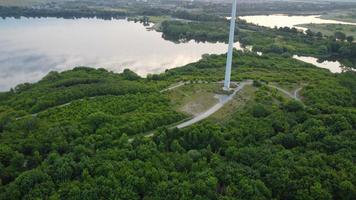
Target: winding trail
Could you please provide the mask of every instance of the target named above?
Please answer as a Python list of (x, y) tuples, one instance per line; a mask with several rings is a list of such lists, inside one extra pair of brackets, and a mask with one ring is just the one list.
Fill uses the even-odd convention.
[(297, 89), (294, 91), (294, 97), (300, 101), (301, 101), (299, 93), (303, 88), (304, 87), (301, 87)]
[[(227, 103), (231, 101), (238, 92), (242, 90), (245, 86), (254, 84), (252, 80), (246, 80), (241, 82), (231, 95), (227, 96), (228, 95), (219, 96), (219, 102), (213, 106), (211, 108), (200, 114), (191, 119), (176, 126), (179, 130), (180, 129), (190, 126), (203, 120), (207, 118), (218, 111), (219, 110)], [(293, 91), (292, 93), (284, 89), (277, 86), (271, 85), (265, 85), (268, 87), (273, 88), (283, 93), (292, 99), (299, 101), (301, 101), (298, 94), (303, 88), (304, 87), (300, 87)], [(177, 85), (176, 85), (161, 91), (166, 91), (175, 89), (186, 84), (186, 82), (182, 82)], [(145, 137), (150, 137), (154, 134), (149, 134)]]
[[(238, 92), (242, 90), (245, 86), (254, 84), (252, 80), (244, 80), (246, 81), (242, 81), (240, 84), (234, 83), (238, 85), (238, 87), (234, 89), (232, 94), (228, 95), (220, 95), (218, 96), (219, 100), (220, 101), (209, 109), (202, 113), (189, 120), (175, 126), (170, 127), (173, 128), (177, 127), (175, 128), (181, 129), (190, 126), (199, 122), (207, 118), (221, 109), (225, 104), (229, 102), (235, 97)], [(164, 91), (171, 90), (177, 88), (186, 84), (187, 83), (182, 83), (184, 84), (179, 84), (175, 86), (173, 86), (164, 90), (161, 91)], [(153, 131), (152, 131), (147, 134), (144, 135), (145, 138), (153, 137), (155, 132)], [(133, 142), (133, 138), (132, 138), (128, 140), (130, 141), (128, 142)]]
[[(83, 101), (87, 98), (88, 99), (94, 99), (98, 97), (107, 96), (105, 95), (98, 95), (100, 96), (87, 97), (79, 99), (76, 99), (66, 103), (58, 105), (48, 108), (44, 110), (42, 110), (36, 113), (31, 114), (16, 118), (16, 120), (19, 120), (25, 118), (25, 117), (31, 115), (29, 116), (35, 117), (39, 115), (41, 113), (46, 111), (50, 109), (60, 108), (68, 106), (75, 102), (79, 101)], [(173, 90), (182, 86), (183, 86), (190, 83), (188, 82), (180, 82), (175, 85), (169, 87), (160, 91), (160, 93), (162, 93), (168, 91)]]
[[(176, 126), (179, 130), (180, 129), (190, 126), (203, 120), (207, 118), (218, 111), (219, 110), (227, 103), (231, 101), (238, 92), (242, 90), (245, 86), (254, 84), (252, 80), (245, 80), (240, 83), (237, 88), (235, 88), (233, 93), (229, 96), (225, 95), (219, 96), (219, 102), (212, 107), (206, 111), (198, 115), (191, 119)], [(301, 101), (298, 94), (303, 88), (304, 87), (300, 87), (296, 89), (293, 93), (291, 93), (284, 89), (277, 86), (269, 85), (265, 85), (267, 86), (276, 89), (289, 97), (298, 101)], [(186, 82), (182, 83), (182, 82), (177, 85), (176, 85), (161, 91), (166, 91), (175, 89), (186, 84)], [(151, 137), (155, 134), (154, 133), (150, 133), (150, 134), (145, 135), (145, 137)]]
[[(25, 117), (31, 115), (29, 116), (35, 117), (39, 115), (39, 114), (48, 110), (53, 109), (60, 108), (68, 106), (77, 101), (83, 101), (86, 99), (84, 98), (80, 99), (78, 99), (70, 101), (70, 102), (58, 105), (48, 108), (44, 110), (42, 110), (36, 113), (31, 114), (16, 118), (16, 120), (19, 120), (25, 118)], [(100, 95), (102, 96), (86, 97), (89, 99), (95, 99), (95, 98), (104, 96), (106, 95)]]
[[(234, 83), (238, 86), (234, 89), (233, 88), (233, 93), (229, 95), (217, 95), (218, 99), (219, 97), (219, 102), (204, 112), (187, 121), (172, 127), (171, 128), (175, 127), (179, 129), (185, 128), (197, 123), (207, 118), (215, 113), (220, 110), (223, 106), (229, 102), (235, 97), (237, 93), (241, 91), (245, 86), (254, 84), (252, 80), (246, 80), (239, 83), (240, 84)], [(289, 97), (298, 101), (301, 101), (298, 94), (303, 88), (304, 87), (300, 87), (293, 91), (293, 93), (289, 92), (286, 90), (277, 86), (264, 84), (268, 87), (276, 89)], [(188, 82), (180, 82), (177, 84), (169, 87), (160, 91), (162, 93), (168, 91), (173, 90), (182, 86), (183, 86), (190, 83)], [(72, 104), (74, 101), (53, 107), (64, 107)], [(151, 137), (154, 135), (154, 131), (152, 131), (148, 134), (145, 134), (144, 137)], [(38, 112), (40, 113), (31, 114), (31, 116), (35, 117), (36, 116), (43, 111)], [(133, 142), (133, 138), (129, 138), (129, 142)], [(22, 117), (15, 119), (18, 120), (24, 118)], [(95, 97), (90, 97), (90, 99), (93, 99), (97, 97)], [(85, 99), (79, 99), (79, 101), (83, 101)]]
[(272, 88), (276, 89), (281, 92), (288, 96), (289, 97), (295, 100), (300, 101), (302, 100), (300, 99), (298, 93), (304, 88), (302, 87), (298, 88), (292, 93), (291, 93), (288, 91), (284, 89), (277, 86), (271, 85), (267, 85), (266, 83), (266, 86)]
[[(207, 118), (218, 111), (227, 103), (231, 101), (238, 92), (242, 90), (245, 86), (254, 84), (252, 80), (246, 80), (239, 83), (237, 89), (236, 87), (231, 95), (219, 95), (219, 102), (213, 106), (209, 109), (202, 113), (189, 120), (177, 125), (178, 126), (172, 126), (171, 128), (175, 127), (179, 129), (185, 128), (197, 123)], [(291, 93), (284, 89), (277, 86), (264, 84), (268, 87), (276, 89), (289, 97), (298, 101), (301, 101), (298, 94), (303, 88), (304, 87), (300, 87), (295, 90)], [(163, 92), (175, 89), (184, 85), (188, 83), (186, 82), (181, 82), (178, 84), (170, 87), (161, 91), (162, 92)], [(156, 132), (152, 131), (147, 134), (144, 135), (145, 138), (153, 137), (155, 133)], [(129, 142), (133, 142), (133, 138), (129, 138)]]
[(161, 93), (168, 91), (173, 90), (182, 86), (185, 86), (183, 85), (190, 83), (188, 82), (179, 82), (178, 84), (174, 85), (160, 91), (160, 93)]

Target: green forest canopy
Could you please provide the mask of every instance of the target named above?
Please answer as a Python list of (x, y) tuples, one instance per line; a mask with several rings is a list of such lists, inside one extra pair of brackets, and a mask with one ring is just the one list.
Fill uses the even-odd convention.
[[(304, 103), (297, 102), (282, 96), (265, 86), (257, 87), (254, 95), (242, 110), (235, 113), (232, 118), (218, 124), (208, 120), (183, 130), (169, 129), (170, 125), (187, 117), (173, 110), (167, 94), (158, 92), (170, 84), (183, 80), (205, 80), (209, 82), (221, 80), (223, 76), (225, 55), (213, 55), (204, 57), (201, 61), (142, 79), (127, 69), (120, 75), (101, 69), (94, 69), (82, 67), (60, 73), (52, 72), (36, 84), (21, 84), (8, 93), (0, 93), (0, 199), (351, 199), (356, 199), (355, 157), (356, 141), (356, 74), (352, 72), (335, 74), (292, 59), (273, 54), (259, 56), (253, 53), (236, 52), (240, 59), (234, 59), (232, 80), (254, 79), (287, 87), (306, 84), (301, 93)], [(152, 130), (158, 130), (153, 138), (131, 137)]]

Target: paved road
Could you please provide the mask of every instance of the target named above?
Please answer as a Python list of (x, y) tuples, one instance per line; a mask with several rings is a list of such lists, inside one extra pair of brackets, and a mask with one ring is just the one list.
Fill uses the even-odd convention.
[(227, 96), (222, 96), (219, 100), (219, 102), (212, 107), (206, 111), (198, 115), (190, 120), (178, 125), (177, 128), (181, 129), (192, 125), (205, 119), (213, 114), (219, 110), (227, 103), (231, 101), (237, 93), (243, 89), (246, 85), (252, 85), (253, 82), (251, 80), (248, 80), (241, 82), (231, 95)]

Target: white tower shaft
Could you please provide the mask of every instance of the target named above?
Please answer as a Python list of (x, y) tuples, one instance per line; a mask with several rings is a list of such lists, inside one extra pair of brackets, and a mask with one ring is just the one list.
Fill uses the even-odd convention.
[(231, 71), (232, 61), (234, 44), (235, 28), (236, 19), (237, 9), (237, 0), (233, 0), (232, 11), (230, 26), (229, 41), (227, 58), (225, 75), (224, 88), (225, 90), (229, 90), (230, 89)]

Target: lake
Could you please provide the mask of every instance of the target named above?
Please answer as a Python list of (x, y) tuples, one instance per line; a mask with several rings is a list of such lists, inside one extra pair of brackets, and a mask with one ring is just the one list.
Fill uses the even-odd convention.
[[(29, 82), (35, 82), (39, 80), (50, 71), (61, 71), (71, 69), (76, 66), (87, 66), (106, 69), (116, 72), (120, 72), (127, 67), (142, 76), (152, 73), (159, 73), (171, 68), (185, 65), (199, 60), (203, 54), (221, 54), (227, 52), (227, 44), (221, 43), (198, 43), (193, 41), (177, 44), (163, 39), (161, 33), (154, 31), (149, 31), (142, 24), (116, 19), (112, 20), (92, 19), (29, 18), (8, 18), (0, 20), (0, 91), (6, 91), (20, 83)], [(271, 15), (267, 16), (248, 16), (240, 17), (250, 22), (266, 26), (291, 26), (302, 23), (308, 23), (314, 20), (322, 20), (314, 16), (298, 16)], [(235, 47), (241, 49), (240, 45), (236, 42)], [(335, 62), (329, 68), (334, 68)], [(311, 59), (303, 59), (307, 62)], [(316, 62), (311, 63), (318, 66)]]
[[(283, 27), (296, 28), (305, 31), (308, 29), (297, 25), (314, 23), (315, 24), (341, 24), (356, 25), (356, 23), (344, 22), (335, 20), (331, 20), (321, 19), (319, 15), (297, 16), (291, 16), (280, 14), (276, 14), (274, 15), (265, 15), (245, 16), (241, 16), (238, 18), (245, 20), (249, 23), (252, 23), (257, 25), (271, 28), (278, 27), (278, 28)], [(333, 73), (340, 73), (346, 69), (340, 62), (336, 61), (325, 61), (319, 62), (317, 58), (312, 57), (308, 57), (295, 55), (293, 58), (305, 62), (309, 63), (321, 68), (329, 69)]]
[[(199, 60), (203, 54), (221, 54), (227, 52), (227, 44), (221, 43), (198, 43), (193, 41), (177, 44), (163, 39), (161, 33), (154, 31), (148, 31), (142, 24), (120, 20), (84, 19), (79, 19), (35, 18), (24, 18), (18, 19), (9, 18), (0, 20), (0, 91), (5, 91), (15, 86), (20, 83), (29, 82), (34, 82), (39, 80), (50, 71), (61, 71), (71, 69), (76, 66), (81, 66), (100, 67), (117, 72), (123, 71), (127, 67), (142, 76), (152, 73), (158, 73), (163, 72), (167, 69), (172, 68), (194, 62)], [(235, 47), (240, 48), (237, 42)]]
[(328, 69), (330, 72), (335, 73), (339, 73), (343, 72), (344, 68), (341, 64), (340, 62), (336, 61), (319, 61), (317, 58), (305, 56), (300, 56), (294, 55), (293, 58), (294, 58), (301, 61), (312, 64), (320, 68)]

